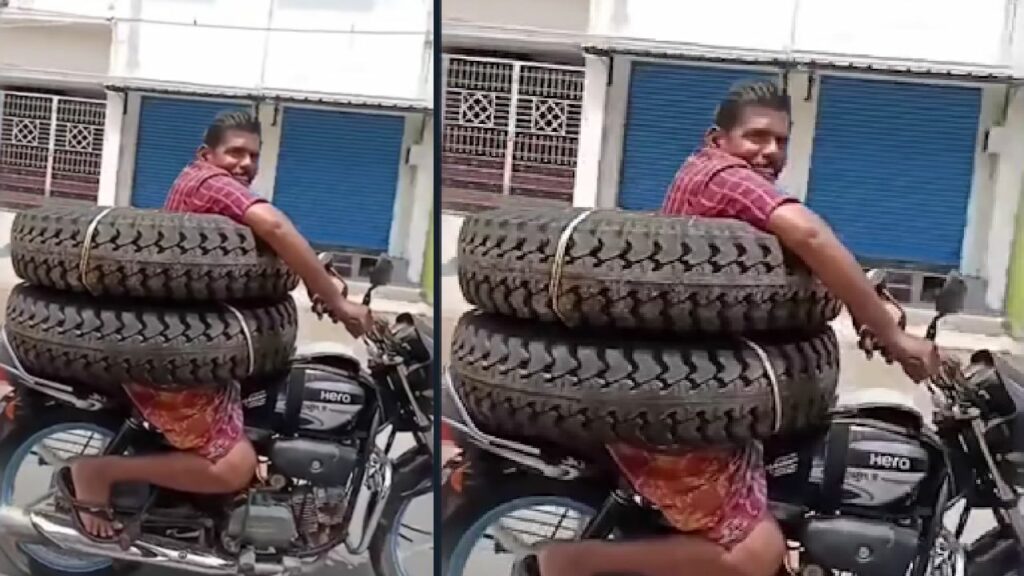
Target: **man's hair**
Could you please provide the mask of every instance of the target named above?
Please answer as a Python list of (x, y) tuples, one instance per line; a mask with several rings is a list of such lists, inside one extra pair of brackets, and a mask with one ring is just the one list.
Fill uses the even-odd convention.
[(210, 148), (215, 148), (221, 144), (227, 132), (233, 130), (240, 131), (261, 136), (261, 124), (255, 115), (247, 111), (227, 111), (219, 114), (206, 130), (203, 140), (204, 144)]
[(757, 106), (790, 114), (790, 98), (775, 82), (767, 80), (743, 81), (733, 85), (724, 99), (720, 102), (715, 115), (715, 125), (721, 129), (727, 131), (736, 127), (745, 108)]

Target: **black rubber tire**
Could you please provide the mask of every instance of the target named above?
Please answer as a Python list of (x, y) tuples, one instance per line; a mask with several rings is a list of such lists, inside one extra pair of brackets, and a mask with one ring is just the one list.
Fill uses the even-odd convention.
[(88, 226), (104, 207), (47, 206), (21, 212), (14, 219), (11, 240), (11, 257), (14, 270), (20, 278), (34, 285), (76, 292), (91, 292), (97, 296), (127, 297), (179, 301), (214, 301), (259, 298), (282, 298), (298, 286), (298, 279), (272, 251), (257, 240), (250, 229), (222, 216), (175, 213), (129, 208), (115, 208), (99, 220), (90, 243), (86, 275), (89, 288), (82, 281), (80, 266)]
[[(53, 426), (70, 423), (79, 423), (97, 426), (109, 432), (112, 439), (117, 435), (122, 420), (107, 413), (84, 412), (58, 405), (51, 405), (30, 410), (27, 414), (17, 417), (0, 441), (0, 478), (4, 478), (16, 452), (21, 445), (27, 442), (36, 434)], [(90, 572), (75, 572), (51, 568), (30, 557), (19, 559), (11, 557), (7, 550), (0, 548), (0, 553), (5, 559), (4, 563), (9, 570), (7, 576), (126, 576), (137, 572), (141, 567), (137, 564), (115, 561), (111, 567)], [(28, 571), (24, 570), (27, 561)], [(19, 396), (25, 392), (19, 391)]]
[[(456, 489), (450, 480), (441, 486), (442, 507), (439, 538), (435, 540), (440, 549), (441, 576), (479, 576), (456, 570), (452, 565), (455, 553), (472, 528), (495, 509), (516, 501), (539, 498), (557, 498), (574, 501), (591, 510), (597, 512), (610, 492), (601, 489), (592, 483), (578, 480), (564, 481), (546, 478), (542, 476), (507, 470), (504, 474), (493, 474), (478, 478), (466, 473), (460, 490)], [(557, 516), (552, 519), (551, 525), (539, 524), (529, 534), (535, 538), (548, 538), (561, 519)]]
[[(623, 442), (649, 446), (721, 444), (771, 437), (774, 433), (775, 403), (770, 377), (757, 351), (737, 339), (691, 342), (677, 340), (617, 340), (470, 312), (461, 318), (454, 332), (451, 359), (455, 385), (475, 421), (489, 432), (587, 450), (605, 443)], [(828, 326), (816, 336), (800, 340), (757, 341), (775, 370), (782, 409), (778, 434), (791, 433), (822, 425), (834, 403), (838, 380), (840, 352), (834, 332)]]
[[(225, 306), (216, 304), (162, 305), (104, 301), (89, 297), (19, 284), (8, 298), (6, 330), (14, 351), (30, 374), (63, 382), (87, 384), (112, 393), (129, 381), (164, 389), (178, 390), (246, 379), (249, 366), (249, 353), (244, 330), (237, 316)], [(241, 313), (251, 334), (255, 354), (253, 377), (280, 373), (287, 365), (293, 352), (297, 333), (297, 311), (293, 299), (287, 298), (270, 302), (235, 303), (234, 307)]]
[(395, 471), (390, 494), (378, 524), (371, 538), (368, 554), (375, 576), (401, 576), (407, 572), (400, 566), (396, 565), (390, 552), (391, 532), (405, 502), (433, 492), (433, 456), (418, 446), (399, 456), (395, 462)]
[[(558, 304), (567, 325), (712, 333), (740, 333), (769, 330), (819, 329), (839, 314), (842, 305), (798, 261), (786, 255), (775, 237), (736, 220), (668, 217), (615, 210), (597, 210), (575, 227), (565, 254)], [(508, 208), (467, 216), (460, 231), (458, 244), (459, 282), (466, 301), (490, 313), (560, 323), (551, 306), (550, 280), (560, 235), (582, 208), (552, 209)]]

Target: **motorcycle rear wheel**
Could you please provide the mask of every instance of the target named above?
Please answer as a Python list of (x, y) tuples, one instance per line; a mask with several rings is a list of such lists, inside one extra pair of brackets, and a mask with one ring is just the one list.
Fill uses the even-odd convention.
[[(580, 530), (600, 508), (608, 492), (577, 482), (551, 480), (540, 476), (523, 474), (490, 479), (485, 489), (464, 487), (458, 491), (451, 477), (442, 487), (441, 556), (441, 571), (439, 576), (474, 576), (467, 568), (473, 549), (479, 540), (486, 537), (488, 529), (499, 521), (517, 511), (528, 508), (556, 506), (581, 515)], [(531, 530), (529, 535), (537, 535)], [(492, 572), (496, 576), (500, 573)]]
[[(30, 452), (34, 446), (55, 435), (75, 429), (86, 429), (105, 434), (112, 440), (117, 433), (116, 423), (95, 415), (61, 407), (47, 407), (33, 411), (31, 417), (18, 417), (9, 432), (0, 442), (0, 499), (4, 505), (9, 505), (13, 500), (14, 485), (19, 469), (31, 456)], [(36, 547), (29, 553), (17, 543), (13, 542), (9, 545), (0, 545), (0, 555), (8, 566), (18, 572), (18, 576), (126, 576), (138, 569), (138, 565), (115, 562), (98, 558), (59, 552), (55, 549)]]

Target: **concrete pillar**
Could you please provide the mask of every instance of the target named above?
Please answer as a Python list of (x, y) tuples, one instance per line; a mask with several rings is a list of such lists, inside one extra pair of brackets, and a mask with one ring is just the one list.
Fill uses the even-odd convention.
[(573, 199), (573, 206), (594, 207), (598, 205), (598, 189), (600, 177), (606, 98), (609, 74), (607, 62), (604, 58), (587, 54), (585, 58), (586, 62), (581, 124), (580, 134), (577, 149), (577, 161)]
[(433, 119), (428, 116), (422, 125), (421, 139), (410, 151), (410, 164), (413, 170), (412, 205), (409, 219), (405, 253), (408, 255), (408, 281), (415, 283), (421, 283), (425, 274), (430, 274), (432, 280), (434, 272), (425, 270), (425, 260), (428, 244), (433, 251), (432, 244), (427, 240), (432, 234), (431, 222), (434, 203), (433, 142)]
[(803, 201), (807, 198), (816, 123), (818, 95), (818, 82), (811, 86), (811, 74), (803, 71), (794, 71), (789, 74), (788, 87), (791, 103), (791, 130), (787, 156), (787, 165), (779, 179), (779, 186), (790, 195)]
[(278, 109), (275, 116), (275, 103), (262, 102), (258, 107), (257, 112), (261, 125), (262, 134), (259, 172), (251, 187), (252, 191), (269, 201), (272, 201), (276, 182), (276, 174), (280, 154), (283, 118), (283, 109)]
[(127, 101), (127, 110), (122, 120), (121, 138), (119, 156), (119, 165), (117, 173), (116, 196), (116, 206), (130, 206), (132, 190), (134, 182), (134, 174), (141, 110), (141, 96), (136, 92), (131, 92), (126, 95)]
[(999, 159), (998, 155), (989, 153), (985, 148), (985, 141), (990, 127), (1001, 124), (1006, 110), (1007, 87), (1000, 85), (982, 87), (982, 97), (978, 128), (970, 199), (968, 204), (966, 225), (964, 233), (960, 270), (965, 276), (976, 277), (984, 277), (988, 260), (987, 247), (989, 228), (993, 213), (994, 192), (993, 187), (994, 182), (993, 173)]
[[(997, 160), (993, 191), (993, 204), (987, 242), (987, 271), (988, 287), (985, 300), (986, 305), (993, 309), (1003, 309), (1009, 277), (1010, 260), (1016, 225), (1016, 217), (1024, 174), (1024, 139), (1014, 136), (1005, 139)], [(1003, 126), (1007, 134), (1016, 135), (1024, 133), (1024, 90), (1013, 88)]]
[(119, 166), (122, 144), (122, 131), (125, 112), (125, 105), (126, 95), (118, 92), (107, 91), (105, 122), (97, 204), (101, 206), (113, 206), (117, 204), (117, 191)]
[(606, 90), (604, 125), (601, 154), (599, 186), (597, 206), (605, 208), (612, 208), (617, 206), (626, 125), (629, 101), (629, 89), (631, 74), (631, 59), (618, 56), (613, 59), (611, 84)]

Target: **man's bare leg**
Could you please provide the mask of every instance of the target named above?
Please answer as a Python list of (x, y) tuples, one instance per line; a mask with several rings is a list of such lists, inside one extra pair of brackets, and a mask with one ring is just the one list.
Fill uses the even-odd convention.
[[(179, 452), (140, 456), (107, 456), (76, 459), (71, 465), (71, 473), (77, 499), (83, 503), (104, 506), (109, 504), (111, 487), (117, 483), (130, 482), (145, 482), (153, 485), (183, 492), (206, 494), (227, 494), (243, 490), (251, 482), (257, 463), (255, 451), (247, 439), (243, 438), (224, 457), (215, 462), (193, 453)], [(114, 536), (115, 532), (113, 525), (107, 520), (84, 512), (80, 514), (84, 528), (93, 535), (106, 538)]]
[(774, 576), (782, 565), (785, 552), (784, 537), (774, 520), (769, 518), (759, 523), (748, 537), (730, 550), (726, 550), (712, 542), (698, 537), (683, 535), (671, 536), (655, 539), (618, 542), (600, 541), (588, 541), (568, 543), (554, 543), (541, 551), (538, 558), (541, 576), (678, 576), (683, 573), (705, 576)]

